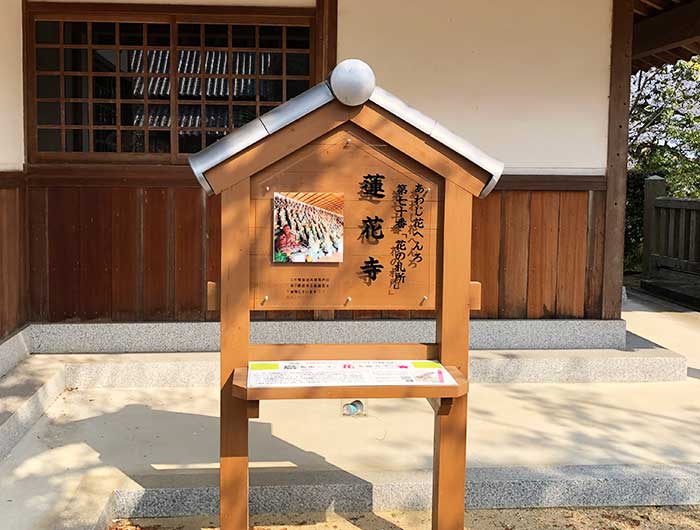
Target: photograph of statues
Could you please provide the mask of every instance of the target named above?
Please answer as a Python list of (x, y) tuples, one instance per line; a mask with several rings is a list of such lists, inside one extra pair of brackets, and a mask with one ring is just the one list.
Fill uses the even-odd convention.
[(326, 262), (338, 263), (343, 261), (343, 249), (344, 219), (343, 215), (344, 197), (343, 193), (302, 192), (286, 192), (282, 193), (274, 193), (273, 216), (273, 262), (279, 263)]

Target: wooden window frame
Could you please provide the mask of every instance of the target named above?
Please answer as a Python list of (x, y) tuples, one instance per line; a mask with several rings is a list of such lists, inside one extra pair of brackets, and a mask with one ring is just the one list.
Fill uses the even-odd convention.
[[(140, 4), (111, 4), (36, 2), (26, 2), (24, 15), (25, 41), (24, 79), (25, 83), (25, 135), (28, 166), (42, 166), (60, 163), (91, 164), (98, 163), (129, 164), (157, 164), (184, 165), (188, 154), (178, 153), (178, 104), (201, 105), (202, 113), (200, 130), (205, 143), (206, 132), (213, 129), (205, 127), (207, 99), (179, 102), (178, 94), (177, 54), (181, 48), (177, 41), (177, 23), (283, 26), (283, 46), (280, 50), (284, 59), (286, 51), (286, 26), (309, 26), (309, 86), (319, 82), (326, 74), (317, 55), (324, 40), (318, 33), (325, 31), (325, 25), (321, 26), (317, 8), (275, 8), (197, 6), (183, 6)], [(171, 86), (170, 99), (161, 101), (171, 107), (170, 153), (92, 152), (92, 136), (90, 152), (38, 152), (38, 137), (36, 78), (36, 46), (35, 23), (43, 20), (81, 22), (120, 22), (161, 23), (170, 25), (170, 65), (168, 77)], [(117, 136), (121, 135), (119, 85), (114, 103), (117, 107), (116, 126)], [(286, 69), (283, 61), (281, 81), (286, 96)], [(257, 115), (261, 106), (266, 106), (257, 95), (254, 103)], [(65, 141), (65, 130), (71, 128), (62, 123), (61, 128), (61, 146)], [(88, 82), (89, 113), (92, 113), (92, 91)], [(246, 50), (254, 53), (266, 50), (259, 48), (256, 30), (256, 47)], [(147, 91), (148, 66), (145, 65), (143, 79)], [(145, 124), (142, 129), (147, 136), (149, 116), (144, 116)], [(204, 80), (204, 55), (199, 77)], [(94, 45), (88, 44), (88, 62)], [(145, 93), (143, 100), (134, 100), (135, 103), (148, 103)], [(225, 77), (232, 83), (233, 73), (229, 72)], [(228, 108), (239, 103), (230, 98)], [(259, 70), (255, 76), (258, 84), (261, 76)], [(96, 130), (90, 118), (88, 128)], [(92, 78), (92, 71), (88, 67), (87, 78)], [(143, 50), (151, 48), (144, 41)], [(229, 125), (234, 118), (229, 111)], [(202, 41), (200, 53), (205, 47)]]

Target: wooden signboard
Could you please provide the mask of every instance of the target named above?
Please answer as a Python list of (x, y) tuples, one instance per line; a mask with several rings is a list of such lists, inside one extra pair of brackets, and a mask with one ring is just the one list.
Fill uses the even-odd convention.
[[(435, 410), (433, 529), (448, 530), (463, 529), (466, 453), (468, 338), (469, 309), (479, 307), (480, 286), (470, 281), (472, 199), (482, 191), (492, 175), (468, 158), (370, 100), (351, 107), (335, 99), (306, 113), (290, 108), (295, 116), (289, 125), (218, 160), (202, 173), (207, 191), (222, 194), (221, 365), (221, 530), (247, 530), (248, 524), (248, 419), (257, 416), (259, 400), (363, 397), (383, 398), (426, 397)], [(250, 311), (254, 309), (434, 309), (438, 312), (436, 344), (249, 344)], [(287, 364), (305, 372), (292, 376), (278, 371)]]
[[(382, 152), (369, 148), (348, 126), (330, 134), (322, 143), (309, 145), (251, 178), (251, 309), (266, 310), (293, 309), (435, 309), (437, 217), (442, 201), (442, 181), (431, 174), (416, 174), (398, 164)], [(333, 211), (343, 224), (336, 250), (331, 241), (326, 243), (334, 252), (324, 254), (324, 237), (315, 235), (326, 230), (324, 222), (338, 224), (323, 206), (331, 199)], [(287, 262), (274, 260), (276, 242), (290, 223), (293, 227), (293, 237)], [(361, 270), (369, 261), (378, 273), (374, 279)], [(310, 246), (321, 256), (315, 261)]]

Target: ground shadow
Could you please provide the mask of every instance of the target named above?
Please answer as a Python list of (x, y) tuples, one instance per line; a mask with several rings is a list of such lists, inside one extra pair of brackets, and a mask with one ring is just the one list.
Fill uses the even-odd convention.
[[(623, 311), (647, 312), (654, 313), (659, 311), (658, 306), (662, 306), (664, 312), (675, 313), (689, 313), (696, 312), (698, 309), (682, 305), (682, 301), (669, 299), (665, 297), (661, 297), (657, 294), (648, 292), (641, 289), (627, 287), (628, 299), (623, 302)], [(647, 305), (643, 302), (652, 302), (652, 306)]]
[[(100, 414), (90, 418), (62, 423), (54, 422), (54, 440), (61, 440), (62, 444), (85, 443), (97, 452), (102, 463), (119, 470), (145, 489), (218, 487), (219, 417), (162, 410), (142, 404), (130, 404), (114, 412)], [(298, 512), (300, 501), (309, 515), (309, 524), (325, 521), (325, 512), (332, 511), (343, 517), (343, 512), (373, 512), (374, 494), (372, 483), (329, 463), (324, 457), (296, 446), (274, 435), (271, 422), (250, 421), (249, 440), (251, 497), (256, 496), (255, 502), (251, 504), (252, 513), (278, 514), (277, 524), (285, 524), (285, 513)], [(276, 489), (286, 485), (294, 489), (293, 495), (264, 495), (265, 488)], [(374, 516), (373, 523), (381, 522), (381, 527), (390, 530), (402, 530), (394, 524), (378, 516)], [(355, 523), (362, 530), (370, 519), (364, 518)], [(270, 462), (264, 455), (274, 455), (276, 461)], [(111, 425), (108, 436), (104, 425)]]

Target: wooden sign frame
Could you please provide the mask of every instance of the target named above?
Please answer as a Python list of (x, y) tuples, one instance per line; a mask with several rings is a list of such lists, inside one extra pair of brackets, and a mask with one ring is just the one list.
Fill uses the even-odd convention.
[[(367, 146), (379, 141), (352, 124), (345, 124), (255, 175), (251, 179), (251, 225), (250, 236), (252, 256), (250, 310), (289, 310), (313, 308), (317, 310), (435, 310), (437, 278), (438, 217), (443, 207), (444, 182), (440, 176), (415, 164), (395, 149), (386, 146), (382, 152)], [(344, 257), (342, 263), (274, 263), (270, 267), (272, 242), (272, 200), (275, 194), (292, 189), (321, 193), (338, 192), (344, 194)], [(422, 204), (420, 262), (408, 267), (401, 288), (391, 289), (391, 250), (397, 240), (409, 240), (408, 227), (398, 234), (393, 230), (395, 201), (392, 195), (399, 183), (406, 186), (406, 216), (408, 220), (415, 187), (419, 185), (425, 190)], [(379, 258), (385, 270), (371, 285), (356, 278), (360, 267), (369, 254)], [(378, 199), (366, 198), (359, 193), (363, 175), (376, 175), (382, 176), (384, 198)], [(382, 226), (382, 239), (375, 241), (360, 237), (363, 218), (379, 216)], [(322, 281), (318, 290), (305, 290), (298, 296), (289, 295), (287, 287), (291, 280), (301, 281), (307, 278)]]
[[(281, 130), (217, 166), (206, 174), (214, 192), (222, 194), (221, 319), (221, 421), (220, 460), (221, 530), (247, 530), (249, 526), (248, 501), (248, 420), (257, 416), (261, 399), (322, 399), (352, 397), (392, 398), (427, 397), (435, 412), (432, 528), (443, 530), (463, 530), (465, 485), (468, 375), (469, 310), (480, 305), (480, 284), (470, 281), (472, 205), (473, 197), (481, 192), (488, 178), (484, 171), (384, 110), (369, 102), (359, 107), (348, 107), (334, 101), (298, 120), (295, 125)], [(353, 131), (365, 149), (373, 149), (415, 174), (441, 177), (443, 199), (438, 210), (438, 230), (435, 266), (435, 307), (437, 314), (436, 344), (250, 344), (251, 256), (252, 178), (275, 164), (278, 169), (296, 151), (334, 131)], [(403, 359), (434, 359), (440, 361), (457, 381), (457, 386), (412, 386), (267, 388), (263, 391), (247, 387), (247, 373), (249, 360), (308, 360)]]

